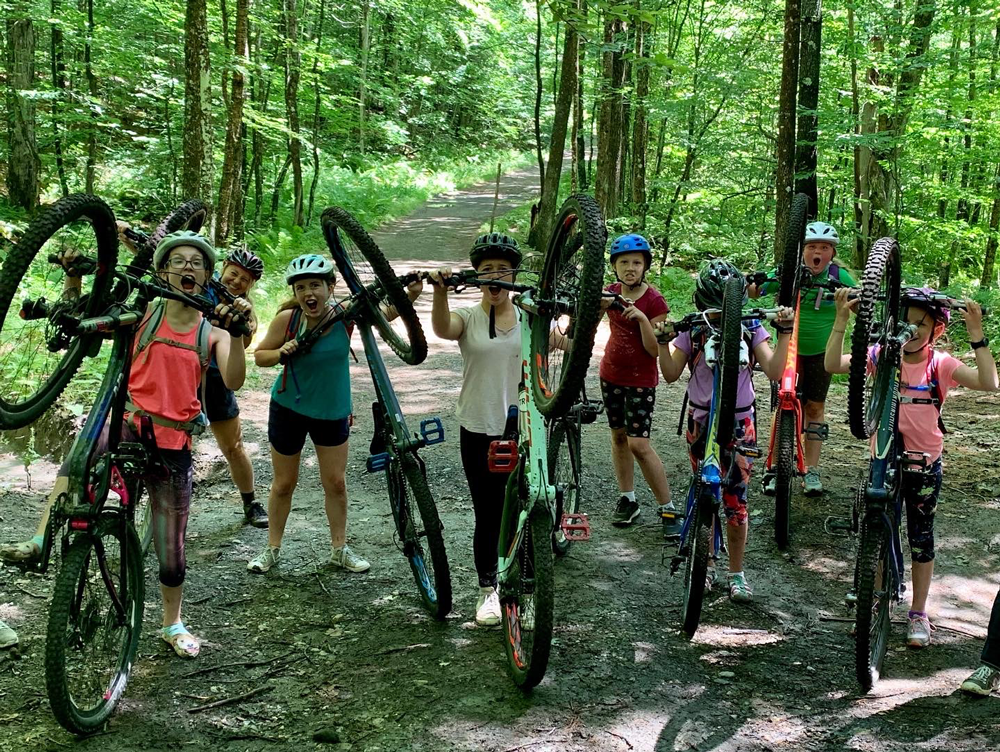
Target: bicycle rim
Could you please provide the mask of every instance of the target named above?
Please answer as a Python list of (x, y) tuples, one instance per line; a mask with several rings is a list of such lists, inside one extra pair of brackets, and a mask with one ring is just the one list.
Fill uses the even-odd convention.
[[(530, 371), (532, 395), (539, 410), (546, 418), (559, 418), (567, 412), (579, 395), (589, 366), (596, 329), (602, 315), (600, 304), (607, 230), (599, 208), (590, 196), (576, 195), (567, 199), (554, 226), (553, 234), (549, 241), (536, 294), (540, 312), (532, 322)], [(553, 331), (558, 336), (572, 339), (568, 349), (562, 350), (553, 340)]]
[[(442, 525), (419, 460), (408, 454), (401, 456), (401, 478), (397, 479), (399, 492), (403, 494), (401, 508), (405, 510), (400, 531), (406, 556), (425, 607), (435, 619), (444, 619), (452, 606), (452, 596), (449, 566), (442, 535)], [(419, 516), (413, 515), (415, 506)]]
[(797, 447), (796, 436), (796, 414), (789, 411), (782, 411), (778, 424), (778, 460), (776, 468), (775, 485), (775, 538), (779, 549), (786, 549), (790, 541), (790, 525), (791, 503), (796, 466), (795, 455)]
[[(898, 245), (893, 238), (882, 238), (873, 245), (865, 268), (851, 342), (851, 363), (848, 381), (848, 411), (852, 434), (859, 439), (867, 439), (874, 433), (886, 401), (892, 398), (892, 386), (898, 361), (892, 363), (887, 355), (886, 343), (894, 335), (899, 308), (900, 266)], [(869, 351), (872, 346), (879, 348), (879, 355), (873, 367), (869, 366)]]
[[(522, 689), (529, 690), (540, 682), (546, 672), (551, 646), (553, 622), (553, 585), (552, 554), (550, 542), (552, 521), (549, 510), (536, 506), (527, 520), (513, 565), (517, 570), (502, 589), (500, 596), (504, 640), (509, 670), (513, 680)], [(533, 629), (529, 617), (533, 611)]]
[(806, 223), (809, 204), (809, 197), (802, 193), (794, 195), (790, 207), (781, 265), (778, 272), (779, 279), (778, 306), (793, 307), (799, 286), (800, 272), (802, 264), (802, 247), (804, 243)]
[(550, 481), (559, 491), (560, 502), (557, 511), (556, 525), (553, 534), (553, 552), (561, 556), (567, 554), (572, 543), (566, 537), (561, 528), (561, 519), (563, 514), (575, 514), (579, 512), (580, 492), (579, 436), (576, 424), (560, 420), (553, 423), (550, 431), (548, 447), (548, 468)]
[[(392, 351), (407, 364), (416, 365), (424, 361), (427, 354), (426, 338), (413, 306), (392, 267), (374, 241), (359, 222), (347, 211), (338, 207), (324, 209), (321, 220), (327, 245), (350, 294), (354, 294), (365, 288), (375, 286), (374, 298), (370, 306), (369, 320)], [(399, 315), (390, 322), (381, 310), (380, 304), (392, 306)]]
[(880, 677), (888, 641), (893, 593), (890, 558), (889, 533), (880, 522), (863, 524), (858, 555), (858, 586), (856, 606), (855, 662), (857, 678), (864, 692), (869, 692)]
[(689, 524), (685, 543), (688, 549), (684, 567), (684, 593), (682, 613), (682, 629), (688, 638), (693, 637), (699, 626), (705, 591), (709, 555), (710, 539), (712, 532), (712, 515), (707, 513), (703, 500), (699, 498), (702, 486), (698, 482), (695, 489), (696, 500), (692, 508), (692, 518)]
[[(52, 405), (78, 370), (84, 358), (100, 350), (101, 338), (94, 335), (73, 335), (50, 317), (21, 318), (22, 302), (29, 298), (34, 301), (44, 300), (50, 309), (57, 309), (73, 316), (92, 316), (103, 313), (117, 255), (117, 238), (113, 212), (100, 198), (81, 194), (62, 199), (41, 212), (29, 226), (3, 263), (0, 280), (0, 429), (9, 430), (30, 424)], [(99, 261), (96, 272), (83, 276), (81, 296), (74, 300), (63, 300), (63, 284), (66, 276), (62, 266), (48, 262), (48, 255), (71, 249)], [(101, 369), (96, 367), (83, 379), (92, 381), (95, 390), (100, 381)]]
[[(100, 729), (123, 695), (137, 650), (142, 622), (144, 593), (142, 558), (134, 529), (117, 514), (98, 521), (93, 537), (81, 533), (73, 540), (55, 581), (49, 617), (45, 657), (46, 687), (53, 713), (64, 728), (75, 734), (87, 734)], [(121, 600), (123, 614), (118, 613), (103, 579), (95, 537), (103, 547), (107, 573)]]

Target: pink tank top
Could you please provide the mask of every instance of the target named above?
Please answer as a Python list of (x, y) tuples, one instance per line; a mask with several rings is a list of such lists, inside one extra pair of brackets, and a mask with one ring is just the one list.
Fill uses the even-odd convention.
[[(187, 422), (195, 419), (201, 412), (198, 390), (202, 380), (202, 369), (199, 355), (196, 349), (196, 341), (201, 319), (187, 332), (179, 333), (172, 329), (165, 317), (154, 337), (136, 359), (133, 348), (133, 360), (129, 383), (129, 392), (133, 403), (143, 410), (174, 421)], [(191, 436), (185, 431), (154, 424), (153, 428), (158, 448), (164, 449), (181, 449), (191, 447)], [(160, 338), (190, 345), (192, 350), (174, 346), (155, 338)]]

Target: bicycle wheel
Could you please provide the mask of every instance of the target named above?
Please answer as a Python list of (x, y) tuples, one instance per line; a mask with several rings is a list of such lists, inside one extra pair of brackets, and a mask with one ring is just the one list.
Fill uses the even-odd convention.
[[(60, 200), (40, 212), (5, 259), (0, 275), (0, 430), (16, 429), (30, 424), (52, 405), (78, 370), (84, 358), (100, 347), (101, 334), (75, 335), (61, 319), (59, 315), (94, 316), (103, 312), (108, 303), (108, 292), (117, 257), (117, 237), (114, 214), (105, 202), (96, 196), (76, 194)], [(95, 272), (84, 276), (80, 298), (63, 299), (65, 272), (61, 266), (48, 262), (48, 256), (70, 248), (99, 261)], [(35, 304), (30, 306), (14, 302), (29, 297)]]
[[(422, 364), (427, 355), (427, 344), (421, 324), (412, 304), (393, 269), (375, 242), (356, 219), (347, 211), (338, 207), (330, 207), (324, 211), (321, 218), (324, 235), (331, 254), (351, 294), (371, 285), (377, 285), (377, 299), (371, 307), (371, 323), (391, 350), (408, 365)], [(379, 307), (382, 302), (394, 308), (398, 316), (390, 322)]]
[(709, 504), (700, 496), (704, 491), (697, 479), (692, 479), (695, 486), (696, 501), (692, 508), (692, 517), (688, 524), (686, 541), (687, 553), (684, 571), (684, 593), (682, 613), (683, 622), (682, 630), (689, 638), (693, 636), (699, 626), (705, 591), (711, 537), (713, 532), (713, 504)]
[(802, 247), (804, 243), (806, 223), (809, 204), (809, 197), (800, 193), (793, 196), (789, 214), (779, 276), (779, 286), (777, 302), (779, 306), (794, 307), (799, 287), (800, 271), (802, 264)]
[[(515, 540), (506, 541), (501, 537), (500, 546), (515, 554), (513, 566), (517, 568), (501, 586), (500, 594), (504, 641), (509, 671), (515, 683), (524, 690), (529, 690), (541, 681), (547, 668), (552, 638), (554, 592), (551, 541), (552, 520), (549, 510), (536, 504), (525, 524), (520, 540), (516, 540), (516, 531), (511, 532)], [(513, 504), (515, 514), (508, 520), (512, 527), (521, 503), (517, 496), (516, 483), (513, 477), (508, 484), (507, 505)], [(516, 552), (511, 550), (516, 543)]]
[(138, 249), (134, 258), (127, 268), (126, 273), (131, 275), (140, 276), (146, 273), (150, 267), (156, 247), (166, 235), (183, 230), (198, 232), (207, 220), (208, 208), (202, 200), (192, 199), (183, 203), (167, 215), (159, 224), (143, 245)]
[(788, 547), (790, 540), (790, 525), (791, 501), (793, 493), (793, 482), (796, 476), (796, 417), (793, 411), (781, 411), (778, 423), (778, 450), (775, 483), (775, 539), (779, 548), (783, 550)]
[(559, 489), (556, 524), (552, 538), (553, 552), (561, 557), (568, 553), (571, 543), (566, 537), (561, 528), (562, 514), (575, 514), (579, 513), (581, 464), (580, 457), (580, 438), (576, 423), (558, 420), (551, 423), (548, 440), (548, 472), (550, 482)]
[(718, 418), (716, 438), (720, 448), (727, 449), (734, 437), (736, 414), (737, 386), (739, 377), (743, 332), (741, 316), (743, 303), (743, 286), (741, 280), (732, 278), (726, 281), (721, 317), (721, 350), (718, 368), (722, 369), (719, 382), (720, 394), (716, 397)]
[[(408, 453), (402, 453), (398, 465), (394, 463), (388, 474), (390, 493), (401, 494), (399, 529), (404, 554), (407, 558), (424, 604), (435, 619), (443, 620), (452, 608), (452, 595), (449, 566), (442, 535), (442, 525), (419, 459)], [(420, 517), (415, 516), (412, 500), (416, 500), (416, 510)]]
[(858, 555), (858, 583), (856, 607), (855, 650), (856, 675), (863, 691), (868, 692), (878, 680), (886, 652), (890, 626), (892, 592), (890, 568), (891, 562), (889, 537), (890, 533), (880, 520), (868, 519), (863, 523)]
[[(848, 412), (852, 434), (859, 439), (867, 439), (874, 433), (886, 400), (892, 398), (893, 382), (898, 364), (898, 355), (892, 363), (886, 355), (886, 342), (894, 335), (899, 308), (900, 284), (900, 265), (899, 246), (893, 238), (883, 238), (876, 241), (872, 248), (864, 271), (851, 341), (851, 364), (849, 374)], [(879, 354), (873, 367), (869, 367), (869, 351), (874, 345)]]
[[(91, 533), (75, 535), (54, 583), (45, 648), (45, 673), (47, 693), (55, 717), (64, 728), (75, 734), (88, 734), (101, 728), (123, 695), (137, 651), (143, 615), (144, 582), (142, 556), (134, 529), (119, 515), (110, 515), (99, 520)], [(113, 599), (105, 580), (115, 589)]]
[(591, 357), (596, 329), (602, 315), (600, 301), (607, 231), (600, 209), (592, 198), (581, 194), (569, 197), (564, 203), (548, 245), (536, 294), (540, 312), (532, 319), (530, 368), (532, 396), (538, 409), (546, 418), (562, 417), (575, 402), (582, 388)]

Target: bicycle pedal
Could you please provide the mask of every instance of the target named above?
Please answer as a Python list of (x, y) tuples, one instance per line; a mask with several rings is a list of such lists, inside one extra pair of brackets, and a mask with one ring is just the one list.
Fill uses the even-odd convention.
[(372, 473), (381, 472), (387, 470), (392, 456), (385, 452), (371, 455), (367, 458), (366, 465), (367, 472)]
[(802, 432), (807, 435), (807, 440), (813, 440), (824, 441), (829, 438), (829, 425), (826, 423), (814, 422), (810, 422)]
[(490, 472), (497, 473), (508, 473), (513, 472), (517, 465), (518, 458), (517, 443), (511, 440), (496, 440), (490, 443), (488, 454), (488, 468)]
[(847, 535), (854, 531), (854, 524), (850, 517), (844, 517), (828, 516), (824, 522), (824, 529), (827, 534), (834, 535)]
[(588, 541), (591, 537), (591, 529), (589, 523), (588, 515), (584, 513), (572, 514), (564, 513), (560, 523), (560, 527), (567, 541)]
[(420, 426), (420, 433), (425, 445), (428, 446), (444, 442), (445, 439), (443, 426), (439, 417), (433, 417), (421, 421)]
[(736, 445), (736, 452), (747, 458), (759, 458), (763, 456), (761, 450), (756, 446), (744, 446)]

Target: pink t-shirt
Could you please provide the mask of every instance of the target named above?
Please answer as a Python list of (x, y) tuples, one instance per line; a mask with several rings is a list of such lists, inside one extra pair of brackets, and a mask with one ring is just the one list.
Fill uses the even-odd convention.
[[(638, 387), (656, 387), (659, 379), (656, 357), (650, 355), (644, 348), (638, 321), (626, 319), (620, 311), (608, 310), (608, 316), (611, 332), (599, 370), (600, 378), (617, 386)], [(645, 293), (632, 304), (651, 320), (670, 312), (663, 295), (649, 285)], [(622, 285), (616, 282), (604, 289), (620, 295)]]
[[(129, 392), (132, 402), (141, 409), (177, 422), (190, 422), (202, 412), (197, 392), (202, 378), (201, 358), (196, 350), (181, 348), (153, 339), (135, 359), (134, 352), (129, 382)], [(162, 449), (183, 449), (191, 446), (191, 436), (184, 431), (154, 424), (153, 428), (157, 446)], [(172, 330), (165, 316), (155, 336), (195, 347), (200, 320), (187, 332), (181, 333)]]
[[(929, 462), (933, 462), (940, 458), (943, 448), (943, 435), (938, 424), (939, 408), (932, 404), (918, 404), (903, 402), (900, 406), (898, 424), (904, 447), (907, 451), (923, 452), (929, 455)], [(934, 393), (930, 390), (911, 387), (927, 387), (931, 373), (930, 356), (934, 358), (942, 404), (951, 388), (958, 383), (954, 380), (954, 371), (963, 364), (949, 353), (929, 349), (929, 359), (916, 363), (901, 362), (901, 373), (900, 396), (921, 399), (934, 398)], [(872, 372), (874, 361), (877, 357), (877, 347), (869, 350), (868, 370)]]
[[(713, 371), (707, 366), (703, 351), (699, 356), (689, 380), (687, 391), (689, 407), (693, 412), (694, 420), (699, 423), (706, 423), (713, 390)], [(752, 405), (755, 399), (755, 392), (752, 379), (752, 369), (748, 367), (741, 370), (737, 384), (737, 420), (752, 414)], [(759, 344), (769, 339), (769, 333), (758, 322), (748, 322), (744, 325), (751, 335), (750, 348), (754, 351)], [(689, 363), (692, 352), (692, 332), (683, 332), (673, 340), (673, 346), (687, 355)], [(700, 333), (695, 334), (700, 337)]]

